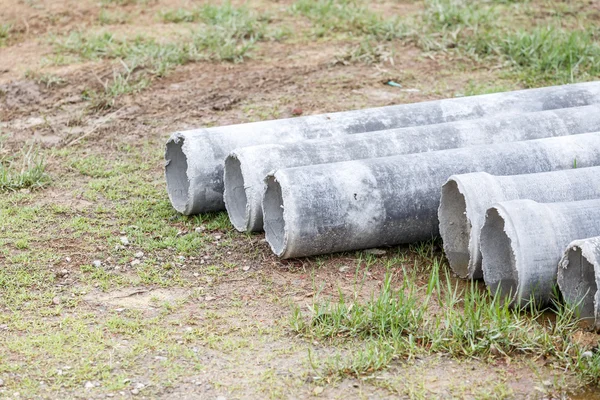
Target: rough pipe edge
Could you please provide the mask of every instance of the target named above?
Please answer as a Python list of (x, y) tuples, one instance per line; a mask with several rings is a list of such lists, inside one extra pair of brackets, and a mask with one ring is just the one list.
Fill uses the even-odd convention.
[(249, 231), (250, 226), (250, 205), (247, 199), (247, 194), (246, 190), (244, 169), (237, 153), (233, 152), (225, 159), (224, 170), (224, 202), (230, 220), (233, 225), (238, 231), (243, 232)]
[(280, 258), (288, 258), (286, 254), (289, 254), (288, 244), (289, 240), (287, 228), (285, 222), (286, 218), (289, 217), (288, 203), (289, 199), (286, 198), (286, 193), (282, 192), (282, 186), (278, 180), (279, 178), (275, 170), (267, 175), (264, 181), (266, 185), (262, 201), (262, 205), (265, 233), (265, 237), (273, 252)]
[(596, 329), (600, 329), (600, 292), (597, 290), (600, 285), (600, 237), (590, 238), (591, 239), (576, 240), (570, 243), (559, 263), (558, 274), (558, 282), (559, 288), (567, 304), (576, 308), (580, 316), (584, 321), (593, 325)]
[(469, 210), (469, 206), (463, 193), (464, 191), (458, 176), (452, 175), (442, 187), (440, 205), (438, 209), (439, 229), (440, 235), (443, 239), (443, 248), (452, 270), (461, 278), (481, 278), (482, 276), (473, 277), (473, 249), (477, 250), (477, 242), (474, 235), (471, 234), (472, 226)]
[(513, 304), (521, 299), (521, 288), (519, 283), (518, 256), (519, 241), (516, 231), (506, 211), (500, 203), (487, 209), (485, 221), (481, 230), (480, 239), (481, 244), (483, 275), (485, 281), (492, 293), (499, 294)]
[(166, 144), (165, 157), (165, 176), (168, 195), (173, 206), (177, 211), (185, 215), (190, 215), (193, 211), (191, 206), (192, 202), (190, 196), (190, 182), (187, 158), (188, 147), (183, 134), (179, 132), (175, 132), (169, 139)]

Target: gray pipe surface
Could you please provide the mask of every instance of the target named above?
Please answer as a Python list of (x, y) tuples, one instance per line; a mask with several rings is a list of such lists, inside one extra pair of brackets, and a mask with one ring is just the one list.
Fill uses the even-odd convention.
[(478, 279), (483, 277), (479, 239), (480, 230), (485, 220), (485, 213), (493, 204), (509, 200), (528, 199), (544, 203), (573, 201), (600, 198), (600, 167), (590, 167), (532, 174), (509, 176), (495, 176), (482, 172), (460, 175), (454, 175), (443, 185), (440, 206), (438, 211), (439, 229), (446, 255), (452, 269), (459, 277)]
[(281, 144), (270, 144), (236, 149), (225, 159), (224, 178), (224, 201), (232, 224), (240, 231), (259, 231), (263, 229), (262, 198), (265, 189), (264, 178), (272, 170), (300, 166), (364, 159), (497, 143), (527, 140), (541, 138), (600, 131), (600, 105), (588, 106), (498, 117), (406, 128)]
[(275, 254), (283, 258), (297, 257), (427, 240), (438, 233), (437, 211), (440, 200), (440, 188), (451, 175), (482, 171), (500, 175), (540, 172), (572, 168), (574, 159), (580, 167), (600, 165), (600, 132), (577, 135), (397, 156), (300, 167), (278, 170), (267, 177), (267, 187), (263, 200), (263, 210), (266, 238)]
[(534, 298), (537, 304), (545, 304), (550, 300), (556, 283), (558, 264), (566, 247), (574, 240), (600, 235), (600, 199), (571, 202), (551, 203), (540, 203), (530, 200), (515, 200), (497, 203), (487, 211), (485, 221), (481, 231), (481, 245), (483, 273), (485, 282), (493, 293), (497, 292), (514, 303), (521, 305), (527, 304)]
[(174, 208), (185, 215), (224, 209), (223, 194), (223, 165), (225, 157), (235, 148), (261, 144), (299, 141), (299, 140), (375, 131), (401, 127), (425, 125), (504, 114), (511, 112), (531, 112), (596, 104), (600, 104), (600, 81), (578, 84), (442, 100), (296, 118), (177, 132), (173, 134), (166, 144), (165, 162), (165, 173), (169, 197)]
[(564, 299), (567, 304), (576, 307), (579, 313), (579, 317), (593, 324), (596, 329), (600, 329), (600, 292), (597, 290), (600, 285), (600, 235), (596, 237), (572, 241), (568, 246), (559, 264), (557, 281)]

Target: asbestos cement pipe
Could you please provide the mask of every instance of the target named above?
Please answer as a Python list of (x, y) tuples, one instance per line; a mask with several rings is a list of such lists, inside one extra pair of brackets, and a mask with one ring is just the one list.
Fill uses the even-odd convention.
[(438, 234), (437, 210), (440, 202), (440, 188), (451, 175), (482, 171), (500, 175), (540, 172), (572, 168), (575, 159), (580, 167), (600, 165), (600, 132), (577, 135), (397, 156), (300, 167), (278, 170), (267, 176), (267, 187), (263, 200), (263, 210), (266, 238), (275, 254), (283, 258), (305, 256), (426, 240)]
[(415, 127), (321, 139), (316, 139), (290, 143), (253, 146), (236, 149), (225, 159), (224, 178), (224, 201), (232, 224), (240, 231), (259, 231), (263, 229), (262, 198), (265, 189), (264, 178), (272, 170), (301, 166), (389, 156), (497, 143), (518, 141), (600, 131), (600, 105), (588, 106), (506, 116)]
[(482, 172), (453, 176), (442, 186), (440, 206), (438, 212), (440, 234), (443, 240), (444, 251), (452, 269), (459, 277), (477, 279), (483, 277), (479, 239), (481, 228), (485, 219), (485, 213), (493, 204), (509, 200), (528, 199), (543, 203), (575, 201), (600, 198), (600, 167), (590, 167), (532, 174), (509, 176), (495, 176)]
[(515, 200), (497, 203), (487, 211), (485, 221), (481, 231), (481, 247), (484, 280), (493, 293), (499, 293), (513, 303), (526, 306), (533, 298), (537, 304), (547, 304), (551, 298), (557, 279), (558, 265), (566, 247), (574, 240), (600, 235), (600, 199), (571, 202), (549, 203), (539, 203), (532, 200)]
[(600, 292), (597, 290), (600, 285), (600, 235), (596, 237), (573, 241), (568, 246), (559, 264), (558, 271), (558, 284), (561, 292), (566, 303), (577, 309), (580, 318), (593, 324), (596, 329), (600, 329)]
[(223, 166), (225, 157), (235, 148), (261, 144), (291, 142), (300, 140), (360, 133), (410, 126), (416, 126), (493, 116), (513, 112), (531, 112), (596, 104), (600, 104), (600, 82), (586, 83), (434, 101), (296, 118), (177, 132), (173, 134), (166, 144), (165, 162), (165, 172), (169, 197), (174, 208), (185, 215), (224, 209), (223, 194)]

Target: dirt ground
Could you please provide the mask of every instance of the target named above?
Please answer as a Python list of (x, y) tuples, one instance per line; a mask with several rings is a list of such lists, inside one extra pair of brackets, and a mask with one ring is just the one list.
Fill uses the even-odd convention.
[[(204, 60), (180, 64), (138, 92), (119, 95), (110, 107), (92, 108), (85, 93), (98, 89), (113, 75), (116, 59), (95, 58), (56, 62), (57, 49), (52, 41), (73, 32), (115, 32), (121, 35), (146, 35), (160, 40), (186, 33), (194, 23), (170, 24), (157, 17), (162, 10), (195, 7), (199, 2), (171, 0), (150, 1), (2, 0), (0, 22), (11, 26), (4, 46), (0, 46), (0, 155), (18, 152), (37, 142), (51, 180), (44, 188), (0, 192), (0, 398), (128, 398), (189, 399), (286, 398), (539, 398), (593, 396), (544, 358), (526, 356), (491, 360), (434, 354), (395, 360), (389, 367), (359, 376), (325, 376), (319, 362), (338, 354), (351, 354), (360, 343), (325, 343), (295, 334), (289, 324), (292, 304), (306, 309), (318, 298), (335, 297), (339, 290), (366, 299), (380, 288), (391, 259), (408, 269), (429, 262), (408, 246), (384, 250), (386, 254), (374, 256), (364, 252), (282, 261), (272, 255), (262, 234), (242, 235), (231, 228), (224, 213), (186, 218), (178, 215), (169, 205), (163, 174), (163, 146), (170, 134), (177, 130), (428, 100), (522, 86), (518, 80), (504, 77), (502, 65), (488, 67), (449, 53), (432, 53), (405, 41), (391, 41), (387, 45), (394, 58), (375, 63), (340, 62), (339, 53), (355, 45), (357, 39), (342, 35), (314, 39), (309, 33), (310, 23), (287, 12), (292, 1), (250, 1), (251, 8), (273, 14), (271, 24), (306, 33), (258, 44), (243, 62)], [(424, 6), (419, 2), (378, 1), (369, 7), (385, 15), (415, 16)], [(102, 11), (123, 17), (126, 22), (98, 22)], [(418, 277), (425, 286), (428, 274), (424, 266)], [(401, 84), (402, 88), (385, 85), (390, 79)], [(435, 256), (442, 257), (440, 245), (434, 245)]]

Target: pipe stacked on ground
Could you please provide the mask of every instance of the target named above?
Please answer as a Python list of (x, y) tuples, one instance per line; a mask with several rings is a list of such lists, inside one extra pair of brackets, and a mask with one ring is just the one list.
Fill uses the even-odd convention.
[(443, 186), (438, 216), (440, 221), (439, 228), (447, 258), (453, 271), (462, 278), (482, 279), (481, 255), (479, 239), (481, 228), (485, 220), (486, 211), (494, 204), (504, 201), (520, 199), (528, 199), (543, 203), (575, 201), (600, 198), (600, 166), (534, 174), (507, 176), (495, 176), (482, 172), (451, 176)]
[(594, 325), (596, 329), (600, 329), (600, 292), (597, 290), (600, 285), (600, 235), (596, 237), (573, 241), (568, 246), (559, 264), (558, 273), (558, 284), (564, 299), (569, 304), (577, 308), (580, 318), (590, 321)]
[(572, 168), (575, 159), (580, 167), (600, 165), (600, 132), (577, 135), (414, 154), (382, 158), (299, 167), (279, 170), (267, 176), (267, 187), (263, 200), (263, 210), (266, 238), (275, 254), (283, 258), (305, 256), (426, 240), (438, 234), (437, 210), (440, 200), (439, 189), (451, 175), (483, 171), (499, 175), (508, 175), (549, 171)]
[(262, 198), (265, 188), (264, 178), (270, 172), (277, 169), (362, 159), (374, 158), (496, 143), (518, 141), (600, 131), (600, 105), (588, 106), (498, 117), (398, 129), (330, 138), (309, 140), (291, 143), (253, 146), (236, 149), (225, 159), (224, 178), (225, 189), (224, 196), (225, 204), (232, 224), (240, 231), (258, 231), (263, 229)]
[(600, 235), (600, 199), (571, 202), (551, 203), (540, 203), (530, 200), (515, 200), (497, 203), (487, 211), (485, 222), (481, 230), (481, 245), (483, 274), (485, 282), (493, 293), (499, 293), (510, 301), (519, 305), (527, 305), (532, 299), (538, 304), (548, 303), (551, 298), (557, 279), (558, 265), (565, 248), (574, 240)]
[(223, 165), (225, 157), (235, 148), (261, 144), (287, 142), (316, 138), (368, 132), (401, 127), (425, 125), (497, 115), (512, 112), (531, 112), (596, 104), (600, 104), (600, 82), (578, 84), (434, 101), (296, 118), (177, 132), (173, 134), (166, 144), (165, 167), (168, 194), (174, 209), (186, 215), (224, 209), (223, 194)]

